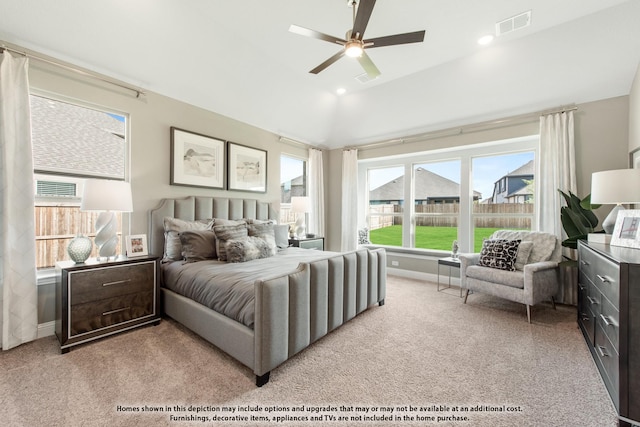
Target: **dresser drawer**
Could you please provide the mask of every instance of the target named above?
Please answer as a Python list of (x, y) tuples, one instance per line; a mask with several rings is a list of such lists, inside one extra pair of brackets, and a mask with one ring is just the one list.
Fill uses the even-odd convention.
[(619, 312), (607, 298), (601, 298), (600, 311), (596, 319), (597, 322), (605, 333), (617, 352), (619, 352)]
[(596, 337), (594, 349), (600, 366), (604, 372), (601, 373), (606, 386), (617, 410), (619, 410), (619, 392), (620, 388), (619, 369), (619, 356), (613, 345), (609, 340), (600, 325), (596, 326)]
[(87, 270), (82, 270), (69, 273), (70, 289), (70, 305), (82, 304), (134, 293), (153, 290), (154, 286), (155, 262), (149, 262), (140, 264), (109, 266)]
[(579, 246), (579, 252), (580, 272), (586, 276), (607, 298), (615, 304), (619, 303), (619, 282), (620, 272), (619, 265), (599, 255), (590, 249), (583, 246)]
[(146, 316), (155, 314), (154, 299), (154, 291), (148, 291), (105, 299), (100, 301), (74, 305), (70, 310), (70, 338), (74, 337), (80, 334), (91, 332), (104, 328), (137, 319)]

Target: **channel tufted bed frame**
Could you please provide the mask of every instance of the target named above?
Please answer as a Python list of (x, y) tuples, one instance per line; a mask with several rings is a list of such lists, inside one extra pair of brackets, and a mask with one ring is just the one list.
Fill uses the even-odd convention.
[[(376, 303), (383, 306), (386, 292), (386, 252), (382, 249), (360, 249), (355, 251), (336, 254), (324, 259), (300, 263), (297, 269), (255, 281), (255, 321), (252, 329), (209, 308), (161, 286), (163, 312), (253, 370), (256, 377), (256, 386), (267, 384), (271, 370)], [(253, 199), (240, 199), (191, 196), (179, 199), (163, 199), (157, 207), (149, 211), (149, 253), (160, 254), (164, 253), (164, 217), (171, 217), (189, 221), (211, 218), (277, 220), (277, 213), (271, 204)]]

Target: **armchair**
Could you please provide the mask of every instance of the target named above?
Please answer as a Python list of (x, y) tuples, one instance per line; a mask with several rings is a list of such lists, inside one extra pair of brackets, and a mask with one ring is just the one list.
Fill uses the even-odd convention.
[(466, 304), (470, 291), (488, 294), (521, 303), (526, 305), (527, 319), (531, 324), (531, 306), (550, 299), (555, 310), (554, 297), (557, 293), (559, 288), (559, 271), (558, 264), (562, 259), (562, 248), (560, 240), (554, 235), (548, 233), (524, 231), (498, 230), (489, 239), (521, 240), (515, 265), (515, 270), (511, 271), (486, 266), (486, 253), (483, 261), (485, 265), (480, 264), (481, 254), (459, 254), (461, 265), (460, 269), (461, 285), (465, 292), (464, 304)]

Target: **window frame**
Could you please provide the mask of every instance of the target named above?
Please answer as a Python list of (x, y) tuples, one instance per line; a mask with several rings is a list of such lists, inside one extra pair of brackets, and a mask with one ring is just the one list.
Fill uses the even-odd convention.
[[(79, 207), (81, 203), (84, 180), (88, 178), (111, 179), (117, 179), (130, 182), (131, 150), (131, 114), (122, 111), (87, 101), (31, 87), (28, 95), (35, 96), (56, 102), (66, 103), (79, 107), (93, 110), (107, 114), (120, 116), (124, 118), (123, 152), (124, 156), (123, 177), (117, 178), (111, 175), (68, 173), (61, 171), (53, 171), (34, 168), (34, 208), (38, 206), (58, 206)], [(47, 181), (45, 180), (76, 183), (76, 197), (37, 196), (36, 191), (37, 181)], [(38, 285), (50, 284), (56, 266), (37, 268)], [(130, 213), (123, 213), (119, 216), (122, 236), (130, 234)]]
[[(539, 134), (530, 135), (502, 140), (416, 152), (408, 154), (359, 160), (358, 165), (358, 181), (359, 193), (365, 195), (359, 203), (358, 210), (359, 228), (368, 226), (368, 207), (369, 203), (368, 186), (368, 169), (405, 165), (405, 176), (411, 176), (410, 180), (405, 179), (405, 185), (404, 200), (411, 200), (411, 203), (404, 203), (403, 218), (403, 224), (410, 224), (410, 227), (403, 227), (402, 234), (402, 247), (388, 246), (389, 249), (399, 248), (425, 252), (440, 253), (446, 253), (438, 250), (415, 248), (415, 217), (414, 182), (413, 169), (414, 165), (455, 160), (460, 160), (461, 175), (460, 180), (460, 204), (458, 230), (458, 240), (461, 252), (472, 252), (474, 227), (473, 198), (473, 184), (472, 161), (474, 157), (486, 157), (528, 152), (534, 152), (534, 159), (539, 159)], [(540, 207), (536, 203), (532, 220), (532, 230), (537, 230)], [(537, 178), (534, 182), (534, 192), (538, 195), (539, 181)], [(539, 176), (539, 162), (535, 161), (535, 176)], [(489, 197), (483, 194), (483, 198)]]

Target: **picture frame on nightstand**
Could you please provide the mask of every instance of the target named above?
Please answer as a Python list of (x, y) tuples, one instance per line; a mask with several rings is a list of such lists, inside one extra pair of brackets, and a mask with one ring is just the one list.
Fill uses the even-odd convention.
[(125, 238), (126, 244), (127, 257), (130, 258), (139, 257), (148, 255), (148, 251), (147, 238), (146, 234), (140, 234), (138, 235), (130, 235)]

